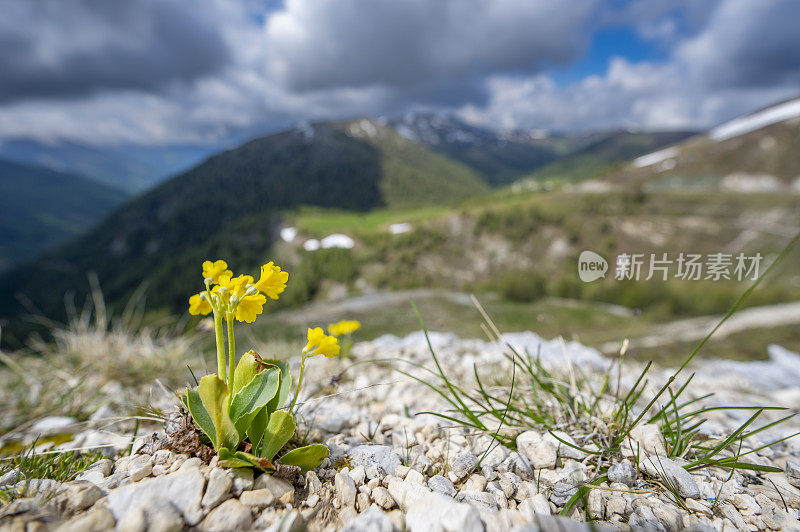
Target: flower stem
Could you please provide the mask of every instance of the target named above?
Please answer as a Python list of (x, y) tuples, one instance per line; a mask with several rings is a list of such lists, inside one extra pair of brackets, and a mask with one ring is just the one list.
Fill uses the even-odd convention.
[(229, 353), (228, 368), (228, 387), (231, 393), (233, 393), (234, 387), (236, 354), (235, 349), (234, 324), (234, 314), (229, 312), (226, 316), (227, 322), (228, 349)]
[(306, 357), (304, 354), (301, 358), (301, 365), (300, 370), (297, 387), (296, 388), (296, 392), (291, 404), (288, 410), (289, 413), (293, 413), (292, 412), (299, 396), (300, 391), (303, 380)]
[(222, 379), (224, 379), (225, 373), (225, 351), (223, 333), (223, 327), (222, 322), (223, 318), (221, 312), (213, 309), (216, 338), (217, 361), (218, 369), (218, 376)]

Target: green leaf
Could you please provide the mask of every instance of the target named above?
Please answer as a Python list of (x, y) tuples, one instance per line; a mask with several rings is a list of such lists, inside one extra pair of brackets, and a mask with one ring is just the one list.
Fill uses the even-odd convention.
[(275, 470), (274, 464), (270, 461), (256, 456), (252, 454), (240, 451), (233, 453), (228, 449), (224, 448), (219, 451), (220, 464), (225, 467), (248, 467), (257, 468), (268, 473), (273, 473)]
[(213, 421), (203, 404), (199, 394), (197, 390), (187, 388), (184, 403), (188, 409), (194, 421), (208, 437), (212, 443), (216, 442), (216, 432)]
[(215, 428), (215, 434), (214, 445), (218, 452), (221, 448), (236, 449), (239, 443), (239, 436), (235, 426), (228, 415), (228, 404), (230, 395), (226, 384), (215, 374), (204, 376), (197, 387), (198, 394)]
[(292, 378), (290, 368), (288, 362), (286, 361), (274, 359), (264, 360), (265, 364), (269, 364), (279, 367), (281, 374), (281, 380), (278, 394), (267, 404), (267, 411), (271, 413), (284, 407), (286, 403), (292, 388)]
[(267, 404), (277, 393), (280, 383), (280, 371), (276, 368), (268, 368), (254, 376), (252, 380), (245, 386), (234, 396), (230, 404), (230, 417), (235, 422), (245, 415), (253, 413)]
[(253, 465), (250, 461), (237, 457), (238, 452), (235, 454), (226, 448), (222, 448), (218, 453), (220, 460), (220, 464), (226, 467), (253, 467)]
[(269, 420), (263, 439), (263, 444), (260, 456), (272, 460), (273, 458), (293, 436), (296, 428), (291, 414), (282, 410), (278, 410), (271, 414)]
[(242, 356), (236, 366), (234, 373), (234, 383), (232, 391), (233, 396), (236, 396), (245, 385), (249, 384), (256, 375), (258, 373), (259, 365), (252, 351), (249, 351)]
[(313, 444), (307, 446), (295, 449), (282, 456), (278, 461), (284, 465), (292, 465), (300, 467), (304, 473), (319, 466), (324, 459), (329, 456), (329, 451), (327, 447), (321, 444)]
[(250, 424), (245, 430), (248, 437), (253, 447), (253, 453), (260, 456), (259, 449), (262, 439), (263, 439), (267, 424), (267, 408), (265, 407), (257, 411)]

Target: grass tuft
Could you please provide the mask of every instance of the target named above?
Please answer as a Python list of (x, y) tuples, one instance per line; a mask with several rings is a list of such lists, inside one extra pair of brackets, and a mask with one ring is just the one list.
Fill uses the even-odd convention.
[[(490, 387), (481, 376), (477, 366), (473, 366), (474, 384), (468, 387), (458, 384), (445, 373), (433, 348), (421, 316), (417, 312), (435, 367), (430, 369), (418, 364), (410, 363), (430, 376), (429, 380), (406, 371), (399, 371), (427, 386), (447, 402), (450, 408), (443, 412), (426, 412), (491, 437), (496, 442), (512, 449), (516, 447), (515, 434), (533, 428), (545, 429), (562, 444), (585, 452), (594, 468), (594, 476), (581, 486), (562, 511), (566, 516), (592, 487), (606, 481), (609, 466), (633, 451), (638, 465), (640, 456), (630, 438), (631, 430), (643, 423), (655, 424), (665, 438), (668, 458), (684, 460), (689, 471), (715, 467), (733, 471), (746, 470), (769, 473), (781, 470), (743, 460), (746, 456), (795, 436), (791, 435), (743, 452), (745, 440), (790, 419), (793, 414), (756, 428), (752, 428), (765, 411), (785, 409), (765, 406), (722, 406), (698, 408), (697, 403), (714, 395), (708, 394), (690, 399), (686, 398), (694, 374), (679, 383), (678, 377), (717, 331), (742, 305), (747, 298), (800, 241), (800, 232), (783, 250), (764, 273), (734, 302), (713, 330), (704, 337), (676, 370), (649, 400), (643, 400), (648, 384), (652, 361), (645, 366), (632, 386), (626, 391), (621, 388), (619, 374), (615, 388), (611, 390), (613, 363), (609, 367), (598, 387), (597, 379), (571, 364), (556, 371), (545, 368), (538, 354), (520, 353), (507, 342), (505, 356), (513, 368), (511, 387), (500, 383)], [(703, 415), (715, 410), (734, 410), (753, 411), (751, 416), (727, 436), (711, 440), (699, 431), (707, 419)], [(472, 301), (484, 319), (483, 329), (493, 341), (504, 342), (502, 334), (475, 297)], [(676, 488), (662, 478), (659, 484), (682, 506), (683, 502)], [(575, 443), (565, 441), (555, 431), (565, 431), (575, 439)], [(621, 375), (625, 345), (623, 341), (617, 368)]]

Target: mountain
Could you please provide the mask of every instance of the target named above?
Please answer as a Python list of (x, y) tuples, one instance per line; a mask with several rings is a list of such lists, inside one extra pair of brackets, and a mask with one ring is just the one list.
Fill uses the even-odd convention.
[(52, 143), (44, 143), (26, 139), (7, 139), (0, 142), (0, 157), (17, 162), (47, 167), (55, 170), (76, 173), (107, 184), (113, 187), (131, 192), (140, 192), (149, 188), (168, 177), (191, 167), (218, 150), (217, 148), (204, 146), (148, 146), (128, 145), (94, 146), (64, 141)]
[(800, 190), (800, 106), (800, 97), (770, 106), (720, 125), (703, 135), (699, 135), (674, 146), (638, 157), (627, 166), (609, 175), (608, 180), (621, 183), (644, 182), (650, 187), (690, 187), (719, 188), (736, 191), (772, 191), (786, 189)]
[(387, 121), (388, 125), (397, 131), (401, 136), (455, 160), (463, 163), (480, 173), (487, 182), (493, 185), (501, 185), (509, 183), (524, 175), (557, 159), (574, 147), (570, 138), (544, 137), (521, 132), (499, 132), (467, 124), (450, 115), (427, 113), (406, 113), (405, 115)]
[(0, 318), (16, 317), (21, 311), (15, 296), (22, 294), (47, 317), (63, 316), (64, 293), (86, 294), (86, 272), (96, 271), (107, 299), (113, 303), (124, 302), (143, 281), (148, 284), (148, 308), (183, 311), (187, 295), (197, 290), (197, 271), (202, 261), (212, 257), (226, 257), (237, 269), (256, 266), (267, 257), (283, 211), (305, 205), (363, 212), (376, 207), (427, 204), (446, 204), (487, 191), (489, 187), (472, 169), (401, 137), (389, 127), (366, 119), (347, 123), (304, 125), (292, 130), (254, 140), (213, 157), (125, 204), (89, 233), (22, 270), (13, 271), (0, 280)]
[(538, 180), (575, 181), (590, 179), (636, 157), (656, 149), (676, 143), (693, 136), (694, 132), (683, 131), (667, 132), (650, 132), (646, 133), (625, 131), (598, 133), (585, 136), (582, 144), (579, 137), (572, 139), (573, 149), (558, 159), (530, 174), (527, 178)]
[(122, 203), (128, 197), (124, 192), (77, 175), (56, 171), (46, 168), (0, 160), (0, 271), (31, 258), (45, 250), (50, 249), (82, 233), (104, 216), (114, 207)]

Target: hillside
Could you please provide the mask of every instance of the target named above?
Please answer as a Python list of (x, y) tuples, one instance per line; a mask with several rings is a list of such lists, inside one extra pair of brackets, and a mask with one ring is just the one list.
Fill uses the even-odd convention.
[(529, 179), (563, 181), (580, 181), (592, 178), (638, 156), (681, 141), (693, 135), (693, 132), (662, 132), (640, 133), (620, 131), (588, 136), (585, 143), (579, 146), (577, 138), (573, 141), (577, 145), (573, 150), (549, 164), (537, 170), (527, 177)]
[[(240, 269), (263, 261), (272, 243), (281, 214), (287, 209), (305, 205), (361, 211), (383, 206), (405, 205), (409, 202), (447, 204), (487, 190), (488, 186), (470, 169), (398, 136), (392, 129), (373, 127), (369, 121), (343, 124), (320, 124), (260, 138), (214, 157), (126, 204), (93, 231), (22, 271), (11, 272), (0, 280), (0, 317), (8, 319), (21, 313), (16, 296), (23, 295), (46, 316), (56, 317), (64, 315), (64, 292), (86, 293), (86, 272), (96, 271), (106, 296), (113, 303), (123, 303), (143, 281), (148, 284), (148, 308), (182, 311), (187, 294), (195, 289), (196, 279), (191, 273), (209, 256), (225, 256)], [(45, 287), (40, 279), (50, 280)]]
[(126, 199), (126, 194), (121, 191), (74, 174), (63, 173), (40, 167), (0, 160), (0, 271), (31, 258), (45, 250), (50, 249), (82, 233)]
[(608, 176), (609, 181), (625, 183), (633, 181), (645, 183), (649, 187), (692, 187), (719, 188), (736, 191), (775, 191), (789, 189), (800, 190), (800, 102), (800, 98), (775, 105), (736, 119), (713, 129), (707, 134), (695, 137), (670, 148), (640, 157), (624, 168)]

